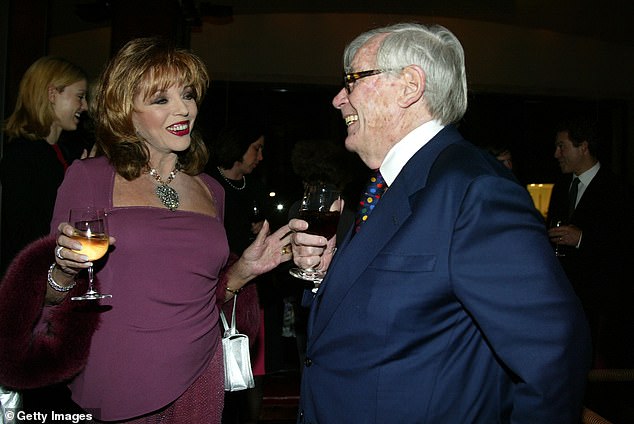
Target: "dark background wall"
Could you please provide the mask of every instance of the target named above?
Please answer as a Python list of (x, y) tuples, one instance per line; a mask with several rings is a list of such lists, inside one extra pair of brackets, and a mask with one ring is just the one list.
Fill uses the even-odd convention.
[(465, 48), (470, 91), (470, 107), (459, 128), (476, 144), (504, 143), (512, 148), (517, 175), (523, 183), (552, 181), (558, 172), (553, 155), (553, 124), (562, 114), (578, 109), (592, 112), (599, 118), (606, 146), (605, 162), (633, 181), (634, 78), (634, 36), (619, 23), (630, 18), (629, 2), (613, 1), (604, 2), (563, 0), (559, 2), (486, 0), (478, 2), (456, 0), (421, 2), (401, 1), (295, 2), (223, 1), (223, 8), (206, 1), (144, 0), (11, 0), (3, 2), (3, 20), (0, 62), (3, 118), (12, 110), (20, 76), (32, 61), (44, 54), (63, 56), (87, 69), (95, 78), (112, 51), (129, 39), (141, 35), (163, 34), (191, 48), (207, 62), (213, 81), (198, 122), (210, 140), (228, 118), (254, 112), (265, 119), (269, 132), (263, 165), (257, 171), (281, 196), (296, 197), (298, 184), (290, 167), (290, 151), (297, 140), (330, 138), (342, 143), (345, 132), (343, 122), (329, 103), (340, 87), (341, 53), (345, 44), (364, 29), (404, 20), (443, 24), (457, 34)]

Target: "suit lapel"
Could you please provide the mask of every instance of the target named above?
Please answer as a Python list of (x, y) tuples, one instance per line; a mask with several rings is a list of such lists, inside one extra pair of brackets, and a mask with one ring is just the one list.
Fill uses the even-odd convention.
[(590, 183), (585, 189), (579, 201), (575, 210), (571, 216), (571, 223), (575, 223), (575, 214), (578, 218), (580, 213), (583, 215), (584, 211), (594, 208), (594, 205), (597, 199), (601, 199), (602, 194), (604, 191), (605, 170), (602, 166)]
[(317, 339), (330, 321), (332, 316), (354, 286), (373, 283), (360, 278), (362, 274), (412, 213), (409, 197), (425, 187), (430, 169), (438, 154), (450, 144), (461, 138), (454, 128), (446, 127), (412, 157), (386, 192), (359, 233), (353, 236), (350, 231), (338, 250), (325, 279), (313, 302), (309, 324), (312, 340)]

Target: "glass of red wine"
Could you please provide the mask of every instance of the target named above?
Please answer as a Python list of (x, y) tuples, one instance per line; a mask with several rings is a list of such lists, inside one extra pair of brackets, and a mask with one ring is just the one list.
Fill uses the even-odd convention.
[[(299, 209), (298, 218), (308, 222), (308, 228), (304, 231), (309, 234), (319, 235), (324, 237), (329, 240), (335, 235), (341, 213), (341, 208), (343, 203), (341, 199), (341, 191), (331, 184), (320, 183), (306, 184), (301, 204)], [(317, 288), (325, 276), (325, 271), (312, 268), (308, 268), (304, 269), (297, 267), (289, 270), (290, 274), (294, 277), (313, 282)]]

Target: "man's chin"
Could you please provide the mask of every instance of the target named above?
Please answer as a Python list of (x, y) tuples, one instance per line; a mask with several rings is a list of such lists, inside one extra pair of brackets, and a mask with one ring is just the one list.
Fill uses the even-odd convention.
[(352, 135), (348, 135), (345, 140), (344, 143), (345, 148), (349, 151), (354, 153), (358, 153), (357, 152), (355, 148), (355, 143), (354, 138)]

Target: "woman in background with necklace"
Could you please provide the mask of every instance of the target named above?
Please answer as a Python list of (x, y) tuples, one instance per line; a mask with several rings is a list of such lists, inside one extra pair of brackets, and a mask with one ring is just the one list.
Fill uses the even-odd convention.
[[(207, 160), (207, 149), (192, 128), (209, 80), (206, 69), (199, 57), (155, 37), (129, 41), (108, 64), (95, 91), (94, 114), (97, 143), (104, 156), (73, 163), (59, 191), (51, 227), (52, 237), (29, 247), (11, 267), (0, 289), (0, 296), (24, 281), (33, 282), (33, 292), (38, 293), (47, 285), (46, 269), (19, 267), (20, 263), (45, 263), (55, 258), (54, 266), (50, 269), (45, 297), (49, 304), (37, 328), (57, 329), (52, 334), (67, 339), (44, 343), (56, 356), (12, 359), (11, 364), (50, 363), (60, 372), (58, 378), (69, 377), (73, 401), (97, 420), (140, 423), (220, 423), (224, 389), (219, 306), (230, 299), (252, 279), (291, 257), (283, 247), (289, 242), (287, 226), (270, 235), (267, 221), (253, 242), (237, 260), (231, 260), (222, 218), (233, 212), (224, 208), (224, 191), (217, 181), (201, 172)], [(96, 311), (81, 303), (69, 299), (86, 288), (74, 284), (78, 272), (90, 266), (85, 257), (72, 250), (81, 246), (70, 238), (74, 229), (66, 223), (69, 208), (90, 205), (106, 209), (110, 233), (116, 239), (107, 256), (96, 264), (96, 277), (100, 290), (112, 294), (112, 298), (101, 300)], [(20, 374), (12, 368), (0, 371), (0, 383), (16, 383)], [(30, 386), (35, 378), (54, 378), (55, 374), (49, 370), (42, 376), (30, 374)], [(35, 345), (39, 346), (41, 334), (34, 334)], [(89, 334), (89, 345), (81, 335)], [(39, 301), (22, 299), (28, 304)], [(81, 326), (72, 332), (70, 326)]]
[[(212, 157), (207, 168), (211, 174), (224, 186), (226, 208), (232, 212), (225, 217), (225, 227), (231, 252), (239, 256), (261, 230), (268, 208), (265, 188), (262, 183), (250, 175), (262, 160), (265, 139), (263, 125), (255, 120), (241, 117), (239, 125), (231, 123), (222, 129), (212, 145)], [(264, 347), (264, 309), (260, 307), (260, 317), (257, 337), (251, 339), (251, 358), (256, 387), (238, 392), (226, 392), (225, 397), (225, 408), (223, 412), (223, 424), (257, 424), (263, 393), (263, 379), (265, 372)], [(259, 293), (263, 282), (265, 275), (256, 280)], [(259, 299), (254, 299), (254, 303), (259, 304)]]
[[(230, 249), (233, 253), (240, 254), (251, 242), (260, 229), (263, 223), (267, 199), (265, 187), (261, 182), (250, 175), (263, 159), (263, 154), (265, 139), (263, 127), (258, 121), (248, 119), (238, 125), (231, 124), (223, 128), (213, 142), (211, 159), (207, 168), (208, 172), (219, 181), (225, 190), (225, 201), (227, 209), (232, 211), (225, 218), (225, 226), (227, 230)], [(255, 207), (258, 213), (254, 213)]]

